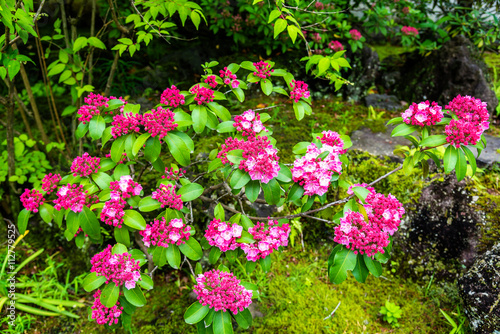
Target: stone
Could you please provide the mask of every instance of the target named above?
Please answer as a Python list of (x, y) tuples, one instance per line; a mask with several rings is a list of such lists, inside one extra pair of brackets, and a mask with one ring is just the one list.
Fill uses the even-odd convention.
[[(385, 69), (384, 73), (388, 73), (392, 75), (379, 75), (377, 83), (387, 88), (391, 93), (408, 102), (435, 101), (444, 107), (451, 100), (459, 94), (473, 96), (480, 99), (488, 104), (488, 108), (491, 117), (499, 102), (487, 79), (487, 66), (476, 51), (473, 45), (466, 37), (460, 35), (443, 44), (443, 47), (427, 56), (423, 56), (417, 51), (400, 55), (400, 63), (389, 57), (383, 60), (380, 67)], [(392, 80), (393, 77), (400, 78), (400, 80)], [(397, 70), (401, 75), (394, 74)]]
[(482, 255), (476, 258), (473, 265), (469, 269), (458, 281), (459, 293), (463, 301), (465, 313), (469, 320), (471, 328), (475, 334), (479, 334), (500, 333), (500, 241), (489, 250)]
[(361, 100), (370, 87), (374, 86), (375, 80), (378, 75), (380, 60), (377, 52), (366, 46), (362, 50), (358, 50), (355, 57), (351, 54), (346, 55), (350, 60), (350, 64), (352, 68), (348, 72), (344, 78), (354, 84), (352, 85), (344, 85), (342, 92), (344, 98), (356, 101)]
[[(487, 147), (481, 152), (481, 154), (477, 160), (478, 166), (482, 167), (486, 167), (495, 163), (500, 163), (500, 137), (495, 137), (485, 134), (485, 138), (487, 143)], [(473, 147), (469, 147), (476, 157), (477, 155), (477, 149)]]
[(402, 145), (406, 146), (411, 143), (403, 137), (391, 137), (390, 135), (393, 127), (389, 126), (385, 132), (381, 132), (373, 133), (369, 128), (363, 127), (358, 130), (354, 131), (351, 135), (352, 146), (351, 149), (357, 149), (362, 150), (377, 156), (388, 156), (392, 158), (402, 159), (394, 155), (393, 152), (397, 145)]
[(397, 97), (393, 95), (379, 94), (370, 94), (365, 97), (365, 103), (367, 107), (371, 106), (375, 108), (380, 108), (391, 111), (401, 110), (403, 107), (401, 103)]

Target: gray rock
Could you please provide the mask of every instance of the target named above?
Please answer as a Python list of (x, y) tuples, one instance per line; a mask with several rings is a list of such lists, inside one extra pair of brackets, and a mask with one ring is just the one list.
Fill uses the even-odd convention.
[[(500, 155), (499, 151), (500, 147), (500, 138), (491, 136), (485, 134), (485, 138), (487, 142), (487, 146), (481, 153), (481, 154), (477, 160), (479, 165), (487, 166), (492, 164), (496, 162), (496, 163), (500, 163)], [(474, 147), (469, 147), (476, 157), (477, 155), (477, 151)]]
[(459, 292), (464, 304), (465, 313), (469, 319), (472, 328), (475, 334), (499, 333), (500, 329), (500, 242), (493, 246), (490, 250), (476, 259), (472, 267), (458, 280)]
[(401, 103), (397, 97), (393, 95), (379, 94), (370, 94), (365, 97), (365, 103), (367, 107), (371, 106), (375, 108), (380, 108), (392, 111), (397, 110), (401, 110), (403, 107)]
[(408, 145), (409, 141), (402, 137), (396, 137), (392, 138), (390, 135), (393, 127), (389, 127), (385, 132), (373, 133), (369, 128), (363, 127), (351, 133), (352, 149), (359, 149), (377, 156), (388, 156), (394, 158), (398, 158), (393, 153), (393, 151), (396, 147), (396, 145)]

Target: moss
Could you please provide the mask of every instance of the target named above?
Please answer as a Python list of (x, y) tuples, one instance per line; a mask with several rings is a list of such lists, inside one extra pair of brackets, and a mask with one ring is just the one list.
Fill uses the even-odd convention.
[(369, 45), (372, 50), (376, 51), (379, 57), (380, 61), (390, 56), (397, 56), (406, 52), (410, 52), (414, 50), (416, 48), (407, 48), (399, 46), (389, 45)]

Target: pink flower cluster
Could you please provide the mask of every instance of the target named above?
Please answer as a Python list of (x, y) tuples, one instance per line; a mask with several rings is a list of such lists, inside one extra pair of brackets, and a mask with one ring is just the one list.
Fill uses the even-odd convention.
[(470, 96), (465, 96), (457, 95), (446, 107), (450, 113), (455, 114), (458, 119), (452, 119), (450, 123), (445, 127), (445, 132), (447, 136), (446, 141), (457, 148), (461, 145), (475, 145), (480, 139), (483, 132), (489, 128), (489, 115), (487, 109), (487, 103)]
[(125, 214), (124, 210), (126, 205), (125, 200), (115, 192), (112, 193), (112, 198), (105, 203), (100, 214), (100, 218), (105, 224), (120, 228), (122, 227), (123, 222), (123, 218)]
[(338, 41), (334, 40), (327, 44), (329, 45), (327, 46), (335, 52), (336, 52), (344, 50), (344, 48), (342, 44)]
[(170, 88), (166, 88), (162, 93), (160, 102), (168, 106), (175, 108), (185, 103), (185, 99), (184, 95), (180, 94), (180, 90), (174, 85), (173, 84)]
[(171, 244), (182, 245), (188, 240), (189, 240), (191, 227), (185, 225), (181, 219), (173, 219), (167, 224), (164, 216), (159, 220), (155, 220), (149, 225), (147, 225), (145, 230), (139, 232), (143, 239), (144, 244), (146, 247), (155, 246), (167, 247)]
[(194, 100), (199, 104), (197, 105), (207, 104), (213, 101), (214, 99), (214, 91), (209, 88), (204, 87), (198, 84), (197, 84), (189, 90), (190, 93), (195, 95)]
[(237, 76), (227, 69), (227, 67), (224, 67), (224, 69), (219, 71), (221, 79), (222, 78), (225, 85), (232, 85), (230, 86), (234, 89), (238, 87), (239, 85), (239, 81), (237, 80)]
[(402, 12), (405, 14), (409, 14), (410, 10), (410, 8), (406, 6), (402, 8)]
[(59, 211), (63, 208), (67, 210), (69, 209), (76, 213), (77, 212), (81, 212), (86, 202), (86, 195), (87, 191), (84, 191), (82, 185), (68, 184), (63, 186), (58, 190), (56, 194), (59, 197), (53, 201), (55, 209)]
[(235, 223), (228, 222), (224, 222), (218, 219), (214, 218), (209, 224), (205, 233), (205, 237), (210, 245), (218, 247), (223, 253), (229, 250), (235, 250), (239, 245), (236, 240), (236, 239), (241, 237), (243, 227)]
[(306, 99), (310, 97), (310, 93), (308, 89), (308, 85), (305, 82), (301, 81), (292, 80), (291, 84), (290, 82), (291, 92), (290, 97), (296, 103), (301, 99), (299, 98), (304, 98)]
[(288, 224), (279, 225), (277, 221), (269, 220), (267, 228), (264, 223), (259, 222), (254, 226), (249, 228), (248, 231), (253, 237), (256, 242), (251, 244), (242, 243), (240, 246), (245, 253), (248, 260), (254, 262), (261, 258), (264, 258), (271, 254), (276, 248), (276, 250), (281, 246), (288, 246), (288, 239), (290, 232), (290, 228)]
[(364, 207), (367, 215), (368, 221), (366, 221), (364, 216), (358, 212), (347, 211), (345, 217), (340, 219), (340, 224), (335, 229), (335, 234), (334, 241), (344, 245), (349, 249), (353, 249), (356, 253), (365, 254), (371, 257), (379, 252), (384, 253), (383, 248), (390, 244), (389, 235), (393, 235), (398, 229), (401, 219), (405, 212), (404, 208), (398, 200), (390, 194), (387, 196), (375, 192), (374, 188), (370, 187), (365, 184), (355, 184), (348, 189), (348, 194), (353, 194), (352, 188), (357, 186), (364, 187), (370, 192), (366, 198), (364, 204), (360, 201)]
[(361, 33), (357, 30), (355, 29), (353, 29), (349, 31), (350, 34), (352, 39), (356, 41), (362, 38), (362, 37)]
[(154, 137), (158, 135), (159, 139), (161, 139), (166, 136), (169, 132), (174, 130), (179, 124), (174, 123), (174, 118), (175, 114), (171, 111), (169, 109), (165, 109), (160, 106), (156, 109), (152, 109), (151, 113), (147, 113), (143, 115), (143, 124), (147, 132), (151, 133), (151, 136)]
[(403, 26), (401, 29), (401, 31), (404, 35), (409, 36), (417, 36), (419, 34), (418, 29), (415, 28), (410, 26)]
[(252, 303), (252, 292), (246, 289), (244, 286), (240, 285), (240, 281), (234, 274), (214, 269), (199, 275), (196, 279), (197, 284), (193, 288), (199, 302), (203, 305), (207, 305), (216, 312), (221, 310), (225, 312), (229, 310), (235, 314), (239, 311), (242, 311)]
[(139, 195), (143, 188), (140, 184), (134, 181), (130, 175), (121, 176), (120, 180), (116, 181), (110, 182), (111, 198), (118, 196), (125, 199), (130, 197)]
[(243, 150), (243, 159), (238, 167), (240, 169), (248, 172), (252, 180), (259, 180), (263, 183), (267, 183), (273, 178), (277, 176), (280, 169), (278, 161), (277, 150), (271, 144), (268, 138), (263, 136), (257, 137), (257, 133), (266, 130), (260, 119), (260, 115), (251, 110), (247, 110), (241, 115), (235, 117), (235, 122), (233, 125), (236, 129), (243, 132), (243, 136), (247, 137), (246, 139), (228, 138), (222, 146), (218, 156), (222, 160), (223, 164), (232, 163), (227, 160), (227, 152), (238, 149)]
[(274, 71), (269, 63), (262, 61), (260, 61), (252, 64), (257, 68), (257, 72), (253, 72), (253, 75), (265, 80), (266, 78), (270, 77), (272, 72), (274, 72)]
[(73, 174), (73, 176), (87, 177), (88, 176), (99, 171), (100, 167), (99, 165), (100, 161), (100, 157), (94, 157), (90, 156), (86, 151), (81, 157), (77, 156), (73, 161), (71, 167), (71, 171)]
[(35, 189), (29, 190), (30, 189), (25, 189), (24, 193), (20, 196), (20, 199), (25, 209), (32, 212), (38, 212), (38, 209), (44, 202), (43, 194), (39, 191)]
[(429, 103), (429, 101), (425, 101), (418, 104), (414, 103), (407, 108), (402, 114), (403, 121), (407, 124), (410, 125), (424, 126), (433, 125), (441, 121), (443, 116), (442, 107), (435, 102)]
[(164, 179), (164, 178), (168, 179), (177, 180), (182, 177), (183, 177), (186, 172), (186, 170), (178, 169), (180, 170), (174, 170), (174, 168), (170, 168), (166, 167), (165, 170), (166, 175), (162, 175), (161, 178)]
[(322, 38), (320, 34), (316, 32), (314, 34), (313, 32), (312, 39), (315, 43), (320, 43), (320, 42)]
[[(294, 183), (297, 182), (305, 189), (304, 195), (316, 195), (320, 196), (327, 192), (332, 178), (335, 172), (341, 174), (342, 169), (341, 162), (339, 159), (339, 155), (344, 153), (343, 146), (344, 144), (338, 133), (331, 131), (323, 131), (320, 141), (322, 142), (322, 147), (318, 148), (313, 142), (308, 146), (306, 154), (302, 157), (295, 160), (294, 165), (291, 170)], [(328, 154), (322, 161), (318, 156), (324, 152), (328, 152)]]
[(263, 130), (267, 130), (263, 124), (260, 119), (260, 115), (251, 110), (247, 110), (241, 115), (235, 116), (233, 125), (237, 130), (242, 132), (243, 137), (249, 136), (254, 137)]
[(125, 135), (131, 132), (137, 132), (141, 131), (139, 126), (142, 124), (143, 116), (140, 114), (129, 113), (127, 114), (116, 114), (113, 118), (111, 133), (114, 139), (120, 136)]
[[(117, 99), (111, 95), (110, 99), (99, 94), (90, 93), (83, 101), (87, 104), (81, 106), (77, 113), (80, 116), (78, 120), (84, 124), (90, 121), (94, 115), (100, 115), (100, 108), (103, 107), (105, 108), (109, 106), (107, 102), (111, 99)], [(126, 105), (126, 102), (120, 97), (119, 99), (123, 101)], [(123, 112), (123, 106), (119, 109)]]
[(96, 254), (91, 260), (92, 267), (90, 271), (95, 273), (99, 276), (104, 276), (106, 279), (106, 283), (113, 282), (118, 286), (124, 285), (128, 290), (135, 288), (137, 281), (141, 279), (139, 261), (134, 260), (131, 255), (126, 252), (121, 254), (112, 254), (112, 246), (108, 244), (108, 247), (99, 253)]
[(165, 206), (169, 207), (173, 209), (180, 210), (183, 208), (183, 203), (181, 199), (181, 195), (177, 195), (175, 191), (176, 186), (171, 184), (160, 184), (158, 189), (152, 193), (152, 198), (158, 200), (161, 204), (161, 208), (165, 207)]
[(50, 173), (46, 175), (45, 175), (43, 179), (42, 180), (42, 190), (49, 194), (56, 189), (58, 184), (61, 180), (62, 179), (60, 174), (54, 174)]
[(209, 75), (205, 78), (204, 83), (206, 83), (212, 88), (216, 88), (218, 84), (217, 84), (216, 80), (216, 76), (214, 75)]
[(100, 300), (101, 294), (101, 290), (97, 290), (94, 296), (95, 300), (91, 308), (92, 312), (91, 318), (96, 320), (97, 324), (103, 325), (104, 324), (111, 326), (118, 323), (119, 319), (117, 319), (121, 316), (123, 309), (118, 301), (112, 308), (108, 308), (103, 305)]

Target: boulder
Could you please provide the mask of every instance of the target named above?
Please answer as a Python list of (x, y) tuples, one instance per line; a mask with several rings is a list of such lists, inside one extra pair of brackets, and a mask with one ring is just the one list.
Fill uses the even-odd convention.
[(371, 106), (375, 108), (381, 108), (386, 110), (393, 111), (402, 110), (403, 106), (397, 97), (393, 95), (379, 94), (370, 94), (365, 97), (365, 103), (367, 107)]
[(475, 334), (500, 333), (500, 242), (498, 242), (492, 248), (482, 255), (476, 258), (475, 262), (463, 276), (458, 280), (459, 292), (464, 304), (465, 313), (469, 319), (472, 330)]
[[(469, 40), (463, 36), (458, 36), (442, 45), (444, 46), (427, 56), (420, 55), (418, 51), (401, 55), (401, 61), (397, 62), (391, 57), (385, 58), (380, 67), (385, 69), (385, 73), (391, 74), (390, 78), (386, 75), (379, 75), (378, 84), (387, 88), (401, 99), (410, 102), (435, 101), (444, 106), (459, 94), (473, 96), (480, 99), (488, 104), (488, 109), (491, 116), (499, 102), (487, 79), (487, 66), (477, 53)], [(400, 78), (391, 83), (393, 77)]]

